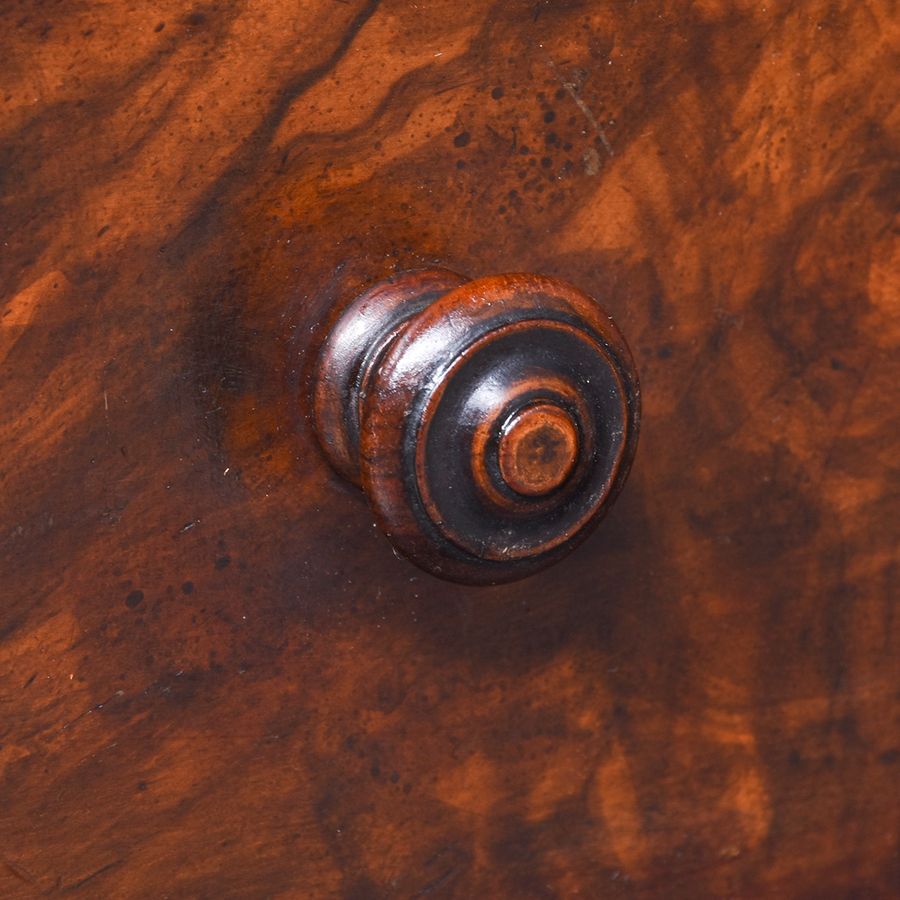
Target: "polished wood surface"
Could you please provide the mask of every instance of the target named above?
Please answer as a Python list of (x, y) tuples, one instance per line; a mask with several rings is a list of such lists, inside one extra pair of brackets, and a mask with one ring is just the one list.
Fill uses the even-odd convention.
[[(360, 293), (338, 301), (330, 313), (322, 347), (315, 359), (310, 400), (315, 432), (324, 454), (336, 471), (353, 483), (362, 487), (360, 435), (365, 400), (371, 392), (375, 377), (387, 350), (405, 329), (413, 317), (436, 299), (469, 280), (458, 274), (440, 269), (420, 269), (395, 274), (368, 286)], [(302, 407), (308, 399), (303, 394), (304, 383), (301, 379), (298, 401)]]
[(497, 454), (499, 471), (504, 482), (515, 492), (528, 497), (540, 497), (557, 490), (566, 483), (577, 463), (579, 452), (579, 432), (576, 424), (566, 411), (555, 405), (540, 402), (531, 404), (516, 412), (504, 423)]
[[(15, 898), (72, 892), (89, 897), (892, 897), (898, 882), (898, 520), (897, 14), (891, 0), (782, 3), (329, 2), (141, 5), (32, 1), (0, 8), (0, 268), (0, 896)], [(339, 289), (424, 264), (475, 274), (529, 270), (565, 278), (603, 301), (629, 338), (643, 382), (642, 444), (626, 490), (598, 533), (560, 565), (520, 584), (474, 589), (434, 580), (385, 550), (360, 496), (324, 462), (299, 397)]]

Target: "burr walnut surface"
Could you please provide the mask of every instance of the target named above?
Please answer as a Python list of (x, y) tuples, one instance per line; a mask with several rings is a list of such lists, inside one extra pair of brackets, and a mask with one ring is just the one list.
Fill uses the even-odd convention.
[[(889, 0), (607, 3), (314, 0), (194, 5), (11, 1), (0, 15), (0, 896), (320, 898), (893, 897), (900, 877), (898, 579), (898, 320), (896, 8)], [(310, 375), (338, 301), (399, 270), (437, 266), (466, 273), (543, 271), (598, 297), (627, 335), (643, 383), (642, 443), (628, 484), (602, 528), (560, 564), (520, 583), (475, 588), (435, 580), (387, 550), (358, 491), (329, 467), (311, 430)]]

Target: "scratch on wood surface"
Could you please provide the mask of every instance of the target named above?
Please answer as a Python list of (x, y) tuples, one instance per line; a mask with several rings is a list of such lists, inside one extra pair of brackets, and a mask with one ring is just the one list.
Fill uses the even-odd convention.
[(88, 882), (99, 876), (123, 862), (123, 859), (119, 858), (103, 866), (92, 873), (69, 886), (67, 889), (71, 891), (77, 890), (83, 886)]
[(427, 884), (416, 893), (413, 897), (422, 897), (432, 893), (446, 884), (456, 876), (460, 868), (460, 865), (454, 865), (440, 876)]
[(124, 691), (118, 690), (104, 700), (92, 706), (78, 715), (63, 724), (56, 733), (57, 735), (62, 732), (68, 729), (88, 715), (102, 709), (114, 699), (124, 696)]
[(481, 83), (482, 79), (478, 78), (459, 82), (444, 86), (434, 91), (435, 96), (443, 94), (463, 87)]
[(9, 859), (3, 858), (2, 862), (5, 868), (15, 877), (29, 884), (33, 885), (37, 885), (37, 879), (21, 865), (13, 862)]
[(597, 135), (602, 145), (611, 158), (615, 153), (600, 123), (590, 108), (580, 95), (578, 85), (574, 82), (566, 79), (559, 71), (552, 59), (548, 59), (548, 65), (563, 89), (567, 92)]

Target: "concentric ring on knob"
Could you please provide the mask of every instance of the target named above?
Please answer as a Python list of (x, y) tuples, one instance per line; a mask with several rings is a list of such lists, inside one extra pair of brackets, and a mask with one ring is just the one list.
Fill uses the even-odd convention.
[(516, 492), (529, 497), (546, 495), (564, 484), (575, 465), (578, 455), (578, 428), (570, 415), (563, 408), (544, 402), (528, 406), (516, 411), (502, 427), (498, 450), (499, 469), (504, 482)]
[[(456, 287), (417, 314), (385, 351), (363, 405), (361, 439), (362, 481), (384, 528), (399, 550), (433, 573), (458, 580), (494, 583), (525, 576), (571, 549), (582, 540), (621, 487), (635, 450), (639, 412), (639, 387), (629, 351), (617, 329), (595, 301), (565, 283), (529, 274), (482, 278)], [(538, 451), (542, 440), (559, 445)]]
[(387, 347), (411, 318), (440, 296), (466, 282), (464, 277), (444, 269), (429, 269), (402, 273), (374, 284), (360, 294), (343, 310), (329, 333), (321, 350), (313, 401), (316, 430), (323, 448), (334, 468), (350, 481), (360, 485), (359, 450), (359, 434), (361, 410), (371, 378)]
[[(557, 502), (557, 498), (548, 496), (552, 491), (517, 491), (516, 475), (504, 473), (504, 457), (510, 450), (510, 427), (519, 422), (529, 410), (540, 408), (557, 410), (571, 422), (576, 432), (573, 450), (572, 468), (560, 483), (559, 488), (583, 471), (593, 453), (593, 434), (582, 430), (577, 423), (587, 421), (590, 413), (578, 388), (549, 370), (528, 374), (522, 379), (509, 381), (502, 393), (489, 386), (488, 393), (494, 397), (473, 415), (477, 423), (473, 433), (471, 457), (473, 475), (479, 491), (501, 509), (514, 513), (521, 508), (523, 494), (529, 497), (531, 512), (540, 512)], [(506, 466), (509, 473), (510, 461), (507, 457)]]

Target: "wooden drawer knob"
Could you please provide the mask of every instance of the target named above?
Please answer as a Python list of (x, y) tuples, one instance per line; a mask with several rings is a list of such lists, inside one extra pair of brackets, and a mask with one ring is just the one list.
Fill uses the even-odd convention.
[(314, 401), (316, 429), (327, 457), (338, 472), (365, 488), (380, 524), (399, 551), (422, 568), (440, 577), (467, 583), (497, 583), (527, 576), (562, 557), (587, 536), (617, 495), (627, 477), (638, 437), (640, 396), (637, 372), (625, 341), (607, 313), (593, 299), (565, 282), (526, 273), (468, 279), (449, 271), (435, 269), (404, 273), (369, 287), (344, 308), (325, 341), (317, 368)]

